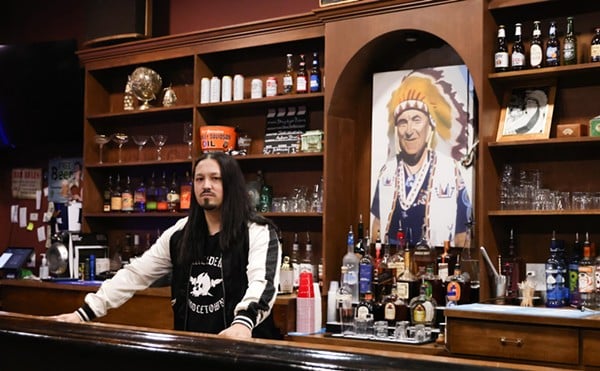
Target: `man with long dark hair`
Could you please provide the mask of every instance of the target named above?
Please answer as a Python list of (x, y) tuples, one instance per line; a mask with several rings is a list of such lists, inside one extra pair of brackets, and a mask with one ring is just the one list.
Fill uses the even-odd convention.
[(160, 278), (172, 272), (172, 303), (175, 329), (219, 334), (229, 337), (250, 337), (277, 338), (281, 336), (272, 322), (271, 310), (276, 298), (281, 257), (281, 248), (277, 236), (277, 228), (272, 222), (256, 213), (250, 204), (243, 175), (236, 160), (230, 156), (220, 152), (204, 154), (195, 164), (193, 190), (196, 202), (192, 202), (189, 216), (178, 221), (163, 233), (150, 249), (119, 271), (112, 279), (105, 281), (96, 293), (91, 293), (86, 296), (84, 305), (75, 312), (54, 316), (58, 320), (72, 322), (88, 321), (106, 314), (108, 309), (119, 307), (138, 291), (146, 288)]

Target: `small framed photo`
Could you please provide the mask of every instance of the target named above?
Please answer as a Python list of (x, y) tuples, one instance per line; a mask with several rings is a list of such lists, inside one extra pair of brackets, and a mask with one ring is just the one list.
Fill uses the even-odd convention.
[(532, 85), (515, 87), (506, 92), (503, 102), (498, 129), (496, 141), (511, 141), (537, 139), (547, 139), (549, 138), (556, 92), (556, 86), (554, 82), (549, 82)]

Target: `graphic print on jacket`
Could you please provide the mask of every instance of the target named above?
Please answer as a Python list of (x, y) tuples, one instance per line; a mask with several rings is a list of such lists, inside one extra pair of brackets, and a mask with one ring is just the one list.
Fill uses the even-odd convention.
[(187, 300), (188, 324), (188, 328), (202, 328), (206, 332), (217, 333), (225, 328), (224, 299), (224, 291), (222, 273), (222, 260), (220, 252), (212, 236), (209, 240), (205, 257), (199, 262), (192, 264), (189, 279)]

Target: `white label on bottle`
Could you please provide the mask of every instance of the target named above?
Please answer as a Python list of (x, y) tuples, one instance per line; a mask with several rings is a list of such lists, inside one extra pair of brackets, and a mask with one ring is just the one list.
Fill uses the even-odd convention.
[(495, 54), (495, 67), (498, 68), (508, 68), (509, 64), (509, 57), (507, 52), (499, 52)]
[(541, 65), (542, 63), (543, 53), (542, 49), (540, 45), (535, 44), (531, 46), (530, 51), (530, 63), (531, 67), (536, 67)]
[(211, 81), (210, 82), (210, 103), (215, 103), (220, 102), (221, 86), (220, 79), (217, 77), (212, 77)]
[(245, 99), (244, 98), (244, 78), (241, 74), (237, 74), (234, 76), (233, 83), (233, 100), (237, 101)]
[(575, 46), (573, 42), (565, 42), (563, 50), (564, 61), (570, 61), (575, 59), (576, 58), (575, 53)]
[(580, 265), (578, 270), (579, 272), (579, 293), (592, 293), (594, 290), (594, 270), (592, 266), (582, 266)]
[(209, 103), (210, 101), (210, 81), (211, 80), (206, 77), (205, 77), (201, 79), (201, 94), (200, 103)]
[(300, 92), (306, 92), (307, 90), (307, 82), (306, 77), (305, 77), (302, 76), (297, 78), (297, 91)]
[(397, 296), (402, 299), (405, 300), (409, 299), (409, 286), (408, 282), (397, 282)]
[(224, 102), (233, 100), (232, 99), (232, 80), (230, 76), (223, 76), (221, 84), (222, 85), (221, 100), (222, 101)]
[(262, 97), (262, 80), (258, 79), (252, 79), (251, 84), (251, 99), (263, 98)]
[(516, 53), (512, 53), (511, 58), (511, 65), (514, 67), (520, 67), (524, 66), (525, 62), (525, 55), (522, 53), (518, 53), (517, 51)]

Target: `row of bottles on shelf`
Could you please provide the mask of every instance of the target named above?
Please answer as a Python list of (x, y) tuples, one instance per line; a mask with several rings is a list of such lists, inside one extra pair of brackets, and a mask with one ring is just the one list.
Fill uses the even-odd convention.
[(291, 213), (310, 212), (314, 212), (318, 213), (322, 212), (323, 198), (323, 176), (320, 181), (312, 186), (311, 192), (306, 186), (300, 186), (294, 187), (289, 195), (274, 197), (273, 187), (265, 181), (264, 173), (259, 169), (255, 179), (247, 182), (247, 188), (252, 205), (260, 212)]
[[(556, 239), (556, 235), (554, 231), (550, 243), (548, 258), (544, 264), (545, 270), (545, 292), (539, 293), (545, 297), (544, 303), (545, 307), (553, 307), (596, 308), (600, 307), (600, 254), (596, 254), (595, 243), (590, 240), (589, 232), (585, 233), (584, 241), (582, 243), (577, 232), (569, 253), (564, 240)], [(508, 243), (503, 256), (499, 256), (499, 262), (501, 273), (506, 279), (506, 293), (498, 293), (499, 296), (503, 295), (509, 303), (516, 303), (526, 298), (524, 290), (534, 288), (535, 284), (531, 282), (534, 278), (525, 274), (524, 261), (518, 254), (515, 234), (511, 228)]]
[[(497, 33), (497, 43), (494, 56), (495, 70), (498, 72), (512, 70), (520, 70), (528, 68), (540, 68), (546, 66), (570, 65), (578, 63), (577, 37), (574, 24), (574, 17), (568, 16), (567, 21), (566, 32), (562, 44), (557, 34), (557, 25), (555, 21), (551, 21), (548, 28), (548, 35), (544, 46), (541, 21), (534, 21), (531, 41), (527, 50), (523, 36), (523, 23), (515, 23), (514, 37), (511, 51), (508, 45), (505, 25), (499, 25)], [(595, 33), (590, 43), (589, 62), (600, 62), (600, 27), (595, 29)]]
[(132, 212), (139, 213), (159, 211), (168, 211), (173, 212), (189, 210), (192, 197), (192, 182), (188, 171), (183, 179), (178, 179), (177, 174), (174, 172), (170, 182), (167, 181), (166, 172), (163, 171), (162, 176), (158, 182), (155, 177), (155, 173), (153, 172), (147, 185), (143, 177), (136, 180), (132, 181), (132, 177), (128, 175), (122, 179), (119, 173), (114, 180), (112, 175), (109, 175), (103, 190), (103, 212)]
[[(252, 78), (250, 86), (250, 99), (254, 99), (266, 97), (272, 97), (278, 95), (311, 93), (320, 92), (322, 89), (322, 80), (320, 64), (318, 52), (314, 51), (312, 58), (312, 66), (308, 71), (305, 54), (300, 54), (296, 68), (293, 54), (286, 54), (286, 68), (280, 83), (278, 78), (274, 76), (270, 76), (264, 81), (259, 78)], [(228, 75), (222, 77), (214, 76), (210, 78), (204, 76), (201, 80), (201, 86), (200, 103), (202, 104), (244, 100), (247, 96), (244, 90), (244, 76), (240, 74), (235, 74), (233, 78)]]

